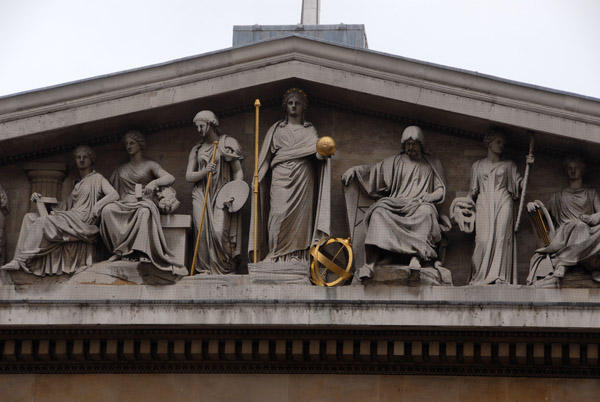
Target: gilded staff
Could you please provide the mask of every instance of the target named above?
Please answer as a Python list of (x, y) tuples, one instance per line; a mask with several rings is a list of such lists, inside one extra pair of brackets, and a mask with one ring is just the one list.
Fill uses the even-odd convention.
[(254, 203), (254, 263), (257, 264), (257, 258), (258, 252), (257, 245), (258, 223), (258, 168), (259, 146), (259, 109), (261, 105), (259, 99), (255, 99), (254, 105), (256, 109), (255, 120), (255, 160), (254, 179), (253, 183)]
[[(527, 163), (524, 177), (521, 195), (517, 217), (514, 231), (518, 232), (520, 226), (520, 222), (525, 199), (526, 190), (527, 188), (530, 171), (531, 163)], [(527, 156), (529, 158), (534, 156), (533, 153), (535, 142), (535, 138), (534, 133), (531, 133), (531, 137), (529, 145), (529, 152)]]
[[(208, 176), (207, 183), (201, 216), (200, 225), (199, 223), (197, 239), (196, 241), (190, 276), (194, 276), (195, 265), (197, 257), (199, 246), (201, 234), (207, 203), (209, 196), (209, 191), (213, 172), (211, 170)], [(211, 161), (211, 163), (214, 163), (216, 153), (219, 142), (214, 140), (214, 146)]]

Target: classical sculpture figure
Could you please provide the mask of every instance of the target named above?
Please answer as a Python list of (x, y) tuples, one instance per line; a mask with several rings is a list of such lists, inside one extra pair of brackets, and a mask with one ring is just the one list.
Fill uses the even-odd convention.
[(6, 240), (5, 221), (6, 217), (9, 213), (8, 204), (8, 200), (7, 195), (3, 187), (0, 184), (0, 264), (4, 264), (6, 260)]
[[(220, 133), (218, 119), (213, 112), (206, 110), (198, 113), (193, 120), (202, 139), (191, 149), (186, 174), (186, 180), (195, 184), (192, 193), (193, 219), (194, 227), (198, 230), (205, 200), (208, 175), (212, 172), (211, 184), (204, 217), (195, 270), (199, 273), (216, 274), (235, 274), (240, 259), (242, 242), (242, 220), (239, 210), (247, 198), (248, 186), (243, 180), (243, 173), (241, 164), (242, 156), (241, 146), (234, 138)], [(211, 162), (215, 141), (219, 141), (213, 162)], [(225, 199), (226, 205), (217, 200)]]
[[(81, 178), (75, 185), (67, 201), (56, 206), (48, 216), (41, 216), (36, 213), (29, 213), (25, 215), (14, 259), (1, 268), (8, 270), (20, 269), (39, 276), (69, 274), (75, 273), (78, 269), (91, 265), (99, 228), (96, 224), (103, 208), (109, 203), (118, 199), (118, 194), (105, 178), (93, 169), (96, 157), (94, 152), (89, 146), (79, 146), (72, 152)], [(37, 201), (42, 198), (39, 193), (33, 193), (31, 199)]]
[[(539, 200), (527, 204), (527, 210), (531, 213), (538, 209), (547, 207), (549, 213), (557, 229), (550, 233), (550, 244), (537, 250), (531, 260), (527, 284), (538, 286), (558, 286), (559, 279), (563, 277), (567, 268), (579, 264), (583, 264), (593, 269), (600, 268), (599, 256), (600, 252), (600, 195), (595, 189), (583, 185), (583, 176), (586, 170), (585, 162), (579, 157), (571, 155), (565, 159), (563, 165), (569, 180), (569, 185), (551, 197), (546, 206)], [(595, 281), (600, 281), (600, 276), (596, 270), (592, 275)]]
[[(484, 137), (484, 144), (487, 148), (487, 157), (477, 161), (472, 165), (471, 174), (471, 182), (468, 198), (473, 201), (475, 212), (475, 243), (471, 266), (470, 285), (501, 284), (516, 284), (516, 253), (514, 228), (515, 222), (515, 202), (519, 197), (522, 185), (522, 179), (514, 162), (502, 159), (506, 138), (502, 132), (495, 130)], [(533, 156), (527, 156), (527, 163), (533, 163)]]
[[(284, 118), (272, 125), (266, 134), (259, 156), (259, 199), (258, 204), (259, 225), (257, 242), (258, 246), (259, 261), (280, 262), (299, 262), (304, 263), (309, 261), (309, 247), (330, 233), (330, 160), (315, 152), (318, 139), (316, 128), (304, 118), (308, 105), (307, 94), (300, 89), (292, 88), (285, 92), (282, 105), (286, 113)], [(250, 227), (249, 253), (253, 257), (254, 230), (254, 215)]]
[(387, 158), (374, 165), (353, 166), (342, 175), (342, 183), (347, 186), (354, 178), (363, 192), (371, 197), (379, 199), (368, 210), (364, 218), (366, 229), (365, 247), (366, 263), (358, 270), (359, 279), (368, 279), (374, 275), (375, 264), (390, 253), (404, 257), (412, 270), (420, 270), (422, 262), (434, 260), (438, 257), (436, 247), (442, 238), (442, 230), (450, 229), (450, 222), (441, 220), (435, 205), (443, 202), (446, 192), (445, 174), (441, 162), (427, 153), (425, 147), (425, 140), (422, 130), (416, 126), (409, 126), (404, 131), (401, 138), (402, 153)]
[(152, 200), (154, 192), (160, 187), (171, 185), (175, 180), (173, 176), (167, 172), (156, 162), (143, 158), (142, 151), (146, 144), (143, 134), (137, 131), (129, 131), (124, 136), (123, 140), (126, 150), (130, 157), (130, 161), (118, 167), (112, 174), (110, 181), (119, 194), (119, 200), (111, 203), (103, 209), (100, 229), (101, 235), (107, 248), (114, 254), (109, 261), (121, 259), (150, 263), (162, 270), (170, 272), (176, 275), (187, 275), (187, 269), (176, 265), (174, 261), (174, 256), (167, 246), (160, 222), (160, 214), (156, 205)]

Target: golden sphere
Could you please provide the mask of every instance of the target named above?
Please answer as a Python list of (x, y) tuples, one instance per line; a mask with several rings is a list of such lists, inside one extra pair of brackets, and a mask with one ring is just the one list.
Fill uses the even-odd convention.
[(336, 144), (333, 138), (328, 136), (320, 137), (317, 142), (316, 149), (319, 154), (325, 157), (331, 156), (335, 153), (336, 149)]

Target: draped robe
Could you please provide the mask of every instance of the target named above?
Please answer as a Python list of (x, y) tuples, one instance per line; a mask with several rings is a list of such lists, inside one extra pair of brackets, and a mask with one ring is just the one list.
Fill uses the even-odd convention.
[(360, 188), (369, 196), (380, 199), (370, 207), (365, 216), (366, 233), (365, 244), (395, 253), (421, 257), (422, 260), (431, 260), (437, 257), (436, 247), (442, 237), (441, 232), (449, 229), (447, 224), (440, 225), (438, 211), (433, 203), (423, 202), (418, 198), (442, 188), (443, 196), (437, 203), (443, 202), (446, 190), (444, 170), (440, 161), (435, 158), (425, 156), (413, 162), (405, 153), (386, 158), (376, 165), (365, 165), (357, 167), (355, 176)]
[(92, 265), (96, 249), (95, 244), (99, 230), (96, 225), (86, 223), (95, 204), (105, 195), (102, 191), (103, 182), (108, 185), (105, 178), (99, 173), (92, 171), (78, 182), (64, 205), (66, 210), (54, 210), (47, 216), (41, 217), (36, 213), (29, 213), (25, 215), (15, 254), (15, 259), (23, 271), (40, 276), (51, 275), (71, 274), (82, 268)]
[[(196, 266), (199, 272), (205, 272), (213, 274), (228, 274), (235, 273), (241, 255), (242, 237), (242, 221), (240, 212), (229, 213), (226, 208), (216, 205), (216, 200), (221, 188), (234, 179), (234, 173), (232, 167), (232, 162), (242, 159), (241, 147), (235, 139), (226, 135), (221, 135), (215, 156), (216, 172), (212, 174), (211, 184), (198, 252)], [(193, 219), (196, 232), (200, 223), (208, 177), (195, 183), (192, 193)], [(211, 159), (214, 145), (205, 143), (198, 150), (197, 156), (198, 170), (203, 169)]]
[(537, 280), (546, 276), (552, 272), (552, 270), (540, 268), (540, 263), (549, 255), (552, 267), (562, 266), (567, 267), (577, 265), (592, 257), (598, 256), (600, 252), (600, 225), (590, 226), (579, 219), (582, 214), (590, 215), (599, 212), (595, 206), (600, 204), (598, 192), (594, 188), (585, 187), (575, 190), (566, 188), (553, 195), (546, 205), (558, 228), (549, 245), (536, 251), (530, 263), (530, 272), (526, 282), (530, 285)]
[(185, 275), (187, 270), (177, 265), (173, 254), (168, 247), (161, 227), (159, 210), (149, 196), (145, 196), (138, 201), (135, 195), (135, 185), (139, 183), (144, 187), (151, 181), (155, 179), (153, 172), (161, 169), (155, 161), (144, 160), (138, 164), (127, 163), (120, 166), (113, 172), (110, 180), (120, 197), (119, 201), (108, 204), (103, 210), (100, 231), (106, 247), (114, 254), (124, 257), (131, 254), (135, 251), (140, 252), (147, 256), (157, 268), (179, 275)]
[[(316, 160), (316, 145), (318, 138), (316, 130), (309, 122), (299, 126), (288, 125), (284, 120), (272, 125), (265, 137), (259, 157), (259, 226), (257, 243), (259, 250), (259, 260), (274, 261), (286, 261), (295, 259), (308, 262), (308, 248), (330, 234), (330, 160)], [(251, 256), (254, 246), (254, 214), (250, 226), (249, 252)]]
[(471, 187), (470, 192), (476, 196), (475, 239), (475, 245), (471, 265), (471, 285), (510, 283), (516, 284), (516, 251), (514, 231), (515, 211), (514, 205), (520, 194), (520, 186), (522, 179), (517, 170), (516, 164), (512, 161), (501, 161), (493, 163), (485, 158), (474, 163), (471, 170)]

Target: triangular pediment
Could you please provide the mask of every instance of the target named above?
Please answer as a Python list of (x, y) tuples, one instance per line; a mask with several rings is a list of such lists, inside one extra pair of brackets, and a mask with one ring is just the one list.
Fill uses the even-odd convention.
[(259, 98), (266, 106), (276, 104), (283, 90), (291, 85), (301, 86), (309, 92), (313, 101), (363, 113), (415, 121), (443, 128), (447, 131), (478, 135), (487, 132), (491, 126), (505, 127), (516, 143), (526, 144), (529, 130), (538, 133), (539, 146), (568, 152), (585, 148), (591, 159), (600, 151), (600, 100), (551, 90), (363, 49), (353, 48), (304, 37), (294, 35), (239, 47), (231, 48), (161, 64), (0, 98), (0, 143), (2, 147), (1, 161), (8, 163), (19, 155), (44, 155), (54, 148), (66, 149), (75, 142), (101, 143), (133, 126), (149, 131), (188, 122), (196, 110), (209, 107), (222, 116), (252, 110), (254, 99)]

